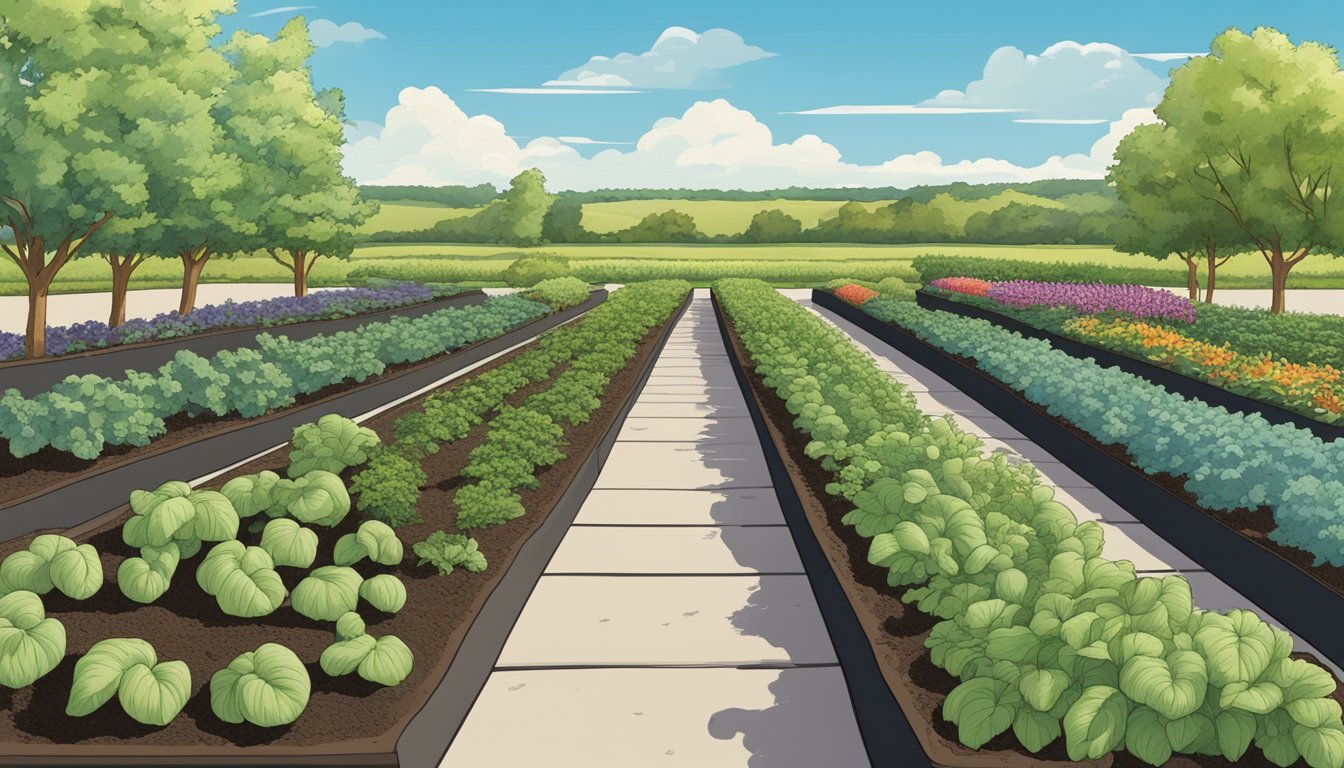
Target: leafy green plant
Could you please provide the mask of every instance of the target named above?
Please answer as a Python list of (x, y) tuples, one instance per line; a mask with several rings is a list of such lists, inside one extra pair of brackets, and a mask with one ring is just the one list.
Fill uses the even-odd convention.
[(294, 588), (291, 599), (294, 610), (311, 619), (322, 621), (336, 621), (343, 613), (356, 610), (363, 579), (353, 568), (341, 566), (324, 566), (314, 570)]
[(426, 474), (418, 462), (380, 445), (369, 450), (370, 459), (361, 472), (355, 475), (349, 490), (357, 495), (357, 508), (367, 517), (397, 527), (418, 523), (421, 519), (417, 507), (421, 488), (427, 480)]
[(248, 518), (264, 513), (273, 517), (284, 514), (283, 506), (277, 505), (274, 495), (274, 491), (281, 478), (274, 472), (265, 470), (255, 475), (245, 475), (231, 479), (222, 486), (220, 491), (232, 504), (239, 518)]
[(133, 491), (129, 502), (134, 513), (122, 527), (123, 542), (132, 547), (162, 547), (170, 543), (176, 543), (182, 558), (188, 558), (198, 552), (203, 541), (226, 541), (238, 536), (239, 518), (228, 498), (218, 492), (206, 490), (193, 490), (186, 482), (170, 481), (151, 492), (140, 490)]
[(129, 599), (144, 604), (153, 603), (167, 591), (181, 560), (180, 550), (176, 543), (171, 542), (160, 547), (146, 546), (141, 548), (139, 557), (131, 557), (122, 561), (117, 572), (117, 580), (120, 591)]
[(159, 661), (153, 647), (146, 641), (134, 638), (114, 638), (96, 642), (75, 665), (73, 681), (65, 713), (73, 718), (87, 716), (100, 708), (116, 694), (125, 712), (136, 721), (147, 725), (166, 726), (180, 713), (189, 698), (191, 687), (190, 670), (183, 661)]
[(319, 662), (325, 674), (335, 677), (357, 672), (363, 679), (390, 687), (398, 685), (407, 678), (413, 669), (414, 657), (410, 649), (397, 637), (390, 635), (375, 638), (366, 634), (364, 622), (355, 612), (346, 612), (337, 621), (335, 642), (322, 652)]
[(541, 302), (557, 310), (581, 304), (589, 298), (589, 288), (586, 282), (575, 277), (565, 276), (538, 281), (526, 294), (529, 299)]
[(404, 553), (402, 543), (391, 527), (377, 520), (369, 520), (362, 523), (356, 532), (344, 535), (337, 541), (334, 551), (334, 563), (339, 566), (350, 566), (366, 558), (383, 565), (396, 565), (400, 563)]
[(19, 590), (0, 597), (0, 686), (16, 689), (28, 686), (54, 669), (64, 657), (66, 649), (66, 630), (57, 619), (47, 617), (40, 597), (31, 591)]
[(303, 663), (294, 652), (282, 645), (267, 642), (254, 651), (240, 654), (227, 667), (213, 674), (210, 684), (211, 709), (224, 722), (236, 724), (246, 722), (263, 727), (275, 727), (292, 723), (300, 717), (307, 705), (311, 694), (311, 680)]
[(376, 609), (385, 613), (395, 613), (401, 610), (407, 600), (407, 592), (403, 583), (395, 576), (388, 574), (378, 574), (364, 581), (359, 588), (359, 595)]
[(313, 470), (293, 480), (283, 479), (279, 480), (272, 491), (272, 495), (278, 505), (282, 505), (286, 512), (301, 523), (329, 527), (339, 524), (349, 512), (351, 505), (350, 497), (344, 483), (338, 475), (322, 470)]
[(361, 427), (352, 420), (335, 413), (328, 413), (315, 422), (294, 428), (287, 472), (290, 478), (301, 477), (314, 470), (322, 470), (337, 474), (350, 467), (361, 465), (368, 460), (367, 450), (379, 442), (378, 436), (372, 429)]
[(78, 545), (68, 537), (52, 534), (36, 536), (27, 549), (14, 552), (0, 564), (0, 595), (19, 590), (25, 590), (40, 595), (48, 593), (53, 587), (70, 598), (81, 600), (91, 597), (101, 588), (104, 580), (102, 565), (94, 546), (87, 544)]
[(483, 572), (487, 566), (486, 558), (479, 550), (477, 541), (462, 534), (450, 534), (440, 530), (433, 532), (424, 540), (413, 545), (413, 552), (420, 558), (417, 565), (433, 564), (444, 575), (450, 574), (456, 568), (460, 567), (470, 572)]
[(310, 529), (302, 527), (294, 521), (287, 518), (275, 518), (265, 524), (259, 546), (268, 553), (276, 566), (285, 566), (303, 568), (310, 568), (316, 558), (319, 540), (317, 534)]
[(197, 582), (206, 593), (215, 597), (221, 610), (228, 615), (251, 618), (268, 615), (276, 610), (286, 598), (287, 591), (277, 572), (271, 556), (262, 547), (248, 547), (235, 540), (219, 543), (208, 553), (196, 572)]

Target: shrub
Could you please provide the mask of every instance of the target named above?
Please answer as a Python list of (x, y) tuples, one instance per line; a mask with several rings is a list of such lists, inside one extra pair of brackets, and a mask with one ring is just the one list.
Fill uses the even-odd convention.
[(375, 638), (365, 633), (365, 624), (356, 613), (350, 612), (343, 615), (337, 620), (336, 641), (322, 652), (319, 662), (324, 672), (333, 677), (357, 672), (363, 679), (389, 687), (398, 685), (407, 678), (413, 669), (414, 657), (410, 649), (398, 638), (391, 635)]
[(914, 300), (917, 285), (909, 283), (898, 277), (889, 277), (879, 281), (876, 289), (885, 297), (906, 300)]
[(275, 569), (275, 563), (265, 549), (258, 547), (245, 547), (241, 542), (234, 540), (217, 544), (207, 555), (196, 572), (197, 582), (206, 593), (215, 597), (221, 610), (228, 615), (249, 618), (264, 616), (274, 612), (289, 594)]
[(570, 265), (565, 257), (552, 254), (536, 254), (520, 257), (507, 267), (502, 274), (502, 278), (508, 286), (521, 288), (533, 286), (545, 280), (564, 277), (570, 275)]
[(454, 568), (461, 567), (470, 572), (480, 572), (486, 570), (487, 564), (485, 556), (479, 551), (477, 541), (461, 534), (449, 534), (441, 530), (433, 532), (424, 540), (413, 545), (413, 552), (420, 558), (417, 565), (433, 564), (444, 575), (450, 574)]
[(586, 282), (574, 277), (561, 277), (541, 281), (535, 284), (526, 294), (528, 299), (541, 302), (557, 310), (579, 305), (589, 298), (589, 287)]
[(834, 291), (839, 288), (849, 285), (858, 285), (873, 290), (878, 290), (879, 282), (871, 280), (862, 280), (846, 278), (839, 278), (830, 280), (822, 284), (822, 289), (828, 291)]
[(403, 559), (403, 546), (393, 529), (386, 524), (376, 520), (369, 520), (362, 523), (356, 532), (344, 535), (336, 543), (334, 553), (334, 563), (339, 566), (350, 566), (367, 557), (374, 562), (385, 565), (398, 565)]
[(57, 619), (47, 617), (41, 598), (31, 591), (19, 590), (0, 597), (0, 686), (14, 689), (26, 687), (53, 670), (61, 663), (66, 651), (66, 630)]
[(839, 288), (834, 291), (835, 296), (849, 304), (857, 306), (880, 295), (877, 291), (873, 290), (857, 285), (847, 285)]
[(15, 552), (0, 563), (0, 596), (21, 589), (40, 595), (48, 593), (53, 587), (70, 598), (81, 600), (91, 597), (101, 588), (104, 580), (101, 561), (95, 548), (88, 544), (77, 545), (73, 540), (59, 535), (48, 534), (35, 537), (27, 549)]
[(136, 721), (147, 725), (166, 726), (180, 713), (189, 698), (191, 690), (191, 673), (183, 661), (159, 662), (152, 646), (146, 641), (135, 638), (114, 638), (96, 642), (76, 664), (65, 714), (74, 717), (87, 716), (101, 707), (116, 694), (124, 710)]
[(379, 443), (378, 436), (372, 429), (360, 426), (352, 420), (335, 413), (329, 413), (321, 417), (316, 423), (304, 424), (294, 429), (287, 473), (290, 478), (300, 477), (314, 470), (322, 470), (337, 474), (350, 467), (361, 465), (368, 460), (367, 449)]
[(275, 727), (295, 722), (306, 707), (311, 693), (311, 681), (303, 663), (292, 651), (282, 645), (267, 643), (234, 659), (229, 665), (212, 676), (210, 686), (211, 709), (224, 722), (238, 724), (246, 721), (262, 727)]

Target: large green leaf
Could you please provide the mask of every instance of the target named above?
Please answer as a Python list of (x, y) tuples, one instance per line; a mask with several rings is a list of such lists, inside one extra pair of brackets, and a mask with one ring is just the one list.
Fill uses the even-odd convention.
[(104, 580), (102, 564), (94, 547), (88, 544), (83, 544), (71, 549), (66, 550), (58, 554), (52, 559), (50, 567), (50, 578), (56, 588), (69, 597), (78, 600), (83, 600), (93, 596), (102, 587)]
[(1018, 680), (1018, 688), (1024, 700), (1039, 712), (1049, 712), (1055, 705), (1063, 691), (1070, 685), (1070, 678), (1064, 671), (1056, 669), (1040, 669), (1027, 672)]
[(1027, 750), (1034, 753), (1039, 751), (1059, 737), (1062, 732), (1059, 720), (1051, 714), (1036, 711), (1029, 707), (1019, 708), (1013, 724), (1014, 735)]
[(216, 597), (220, 609), (228, 615), (251, 618), (268, 615), (278, 608), (286, 596), (287, 591), (274, 566), (269, 554), (259, 547), (246, 547), (236, 540), (221, 542), (213, 548), (197, 570), (197, 582), (206, 593)]
[(1131, 713), (1127, 721), (1125, 731), (1125, 748), (1132, 754), (1150, 765), (1161, 766), (1169, 760), (1173, 751), (1160, 716), (1153, 710), (1147, 707), (1137, 707)]
[(413, 654), (403, 641), (394, 636), (389, 635), (378, 638), (374, 647), (365, 657), (358, 666), (358, 673), (363, 679), (390, 687), (398, 685), (410, 675), (414, 662)]
[(297, 585), (293, 591), (291, 601), (295, 610), (304, 616), (321, 621), (336, 621), (342, 614), (357, 609), (360, 588), (364, 581), (354, 569), (340, 566), (324, 566), (313, 571)]
[(241, 518), (248, 518), (272, 509), (276, 504), (271, 492), (280, 478), (275, 472), (263, 471), (259, 474), (238, 477), (229, 481), (220, 489), (220, 493), (230, 501), (237, 515)]
[(310, 568), (316, 558), (319, 541), (316, 533), (287, 518), (277, 518), (268, 522), (263, 530), (260, 546), (271, 556), (276, 566), (286, 566), (304, 568)]
[(138, 722), (148, 725), (165, 726), (176, 718), (187, 702), (191, 689), (191, 676), (188, 666), (182, 661), (166, 661), (153, 666), (135, 665), (128, 669), (122, 678), (118, 693), (119, 700), (125, 712)]
[(958, 738), (961, 743), (973, 749), (977, 749), (1012, 726), (1021, 704), (1021, 697), (1011, 684), (990, 678), (977, 678), (962, 683), (952, 690), (944, 702), (943, 717), (958, 725)]
[(188, 498), (193, 508), (193, 538), (203, 541), (224, 541), (236, 538), (240, 524), (239, 517), (228, 499), (219, 492), (207, 490), (199, 490), (191, 493)]
[(76, 662), (73, 681), (66, 708), (66, 714), (75, 717), (85, 716), (97, 710), (117, 693), (123, 676), (132, 667), (140, 666), (147, 668), (157, 665), (157, 656), (152, 646), (146, 641), (136, 638), (113, 638), (96, 642), (85, 655)]
[(1209, 682), (1204, 658), (1195, 652), (1176, 650), (1164, 659), (1145, 656), (1134, 656), (1127, 661), (1120, 673), (1120, 687), (1124, 694), (1136, 702), (1149, 706), (1168, 719), (1176, 719), (1193, 713), (1203, 704)]
[(6, 586), (9, 591), (22, 590), (41, 595), (50, 591), (54, 586), (51, 579), (49, 562), (37, 554), (27, 550), (19, 550), (6, 557), (0, 565), (0, 583)]
[(1226, 616), (1211, 614), (1206, 616), (1201, 627), (1194, 635), (1195, 646), (1209, 661), (1208, 675), (1211, 683), (1220, 687), (1235, 683), (1247, 683), (1257, 680), (1274, 660), (1275, 639), (1270, 627), (1253, 612), (1242, 610), (1232, 610)]
[(174, 542), (160, 548), (146, 547), (141, 550), (141, 557), (134, 557), (123, 560), (118, 569), (117, 576), (118, 585), (123, 594), (133, 601), (145, 604), (152, 603), (164, 594), (170, 586), (172, 578), (180, 561), (179, 548)]
[(0, 686), (11, 688), (23, 688), (55, 669), (64, 657), (66, 648), (66, 634), (64, 626), (54, 618), (46, 618), (41, 598), (31, 591), (19, 590), (0, 597)]
[(1257, 724), (1254, 716), (1246, 712), (1232, 710), (1219, 713), (1214, 722), (1220, 752), (1225, 759), (1234, 762), (1240, 759), (1245, 753), (1256, 734)]
[(1263, 753), (1265, 758), (1277, 765), (1285, 768), (1296, 762), (1301, 755), (1294, 742), (1292, 731), (1297, 725), (1284, 710), (1276, 710), (1262, 720), (1257, 730), (1254, 743)]
[(1335, 683), (1330, 674), (1317, 665), (1302, 659), (1281, 659), (1266, 678), (1283, 689), (1283, 700), (1285, 704), (1301, 699), (1316, 698), (1330, 695), (1335, 689)]
[(1337, 726), (1307, 727), (1300, 724), (1292, 728), (1292, 738), (1294, 745), (1311, 768), (1344, 768), (1344, 730)]
[(321, 655), (319, 662), (321, 667), (326, 674), (332, 676), (342, 676), (356, 671), (360, 664), (377, 645), (376, 639), (366, 634), (362, 634), (343, 640), (339, 640), (326, 648)]
[(367, 601), (376, 609), (385, 613), (395, 613), (401, 610), (407, 599), (407, 593), (404, 584), (395, 576), (388, 574), (378, 574), (364, 581), (359, 590), (359, 595)]
[(342, 536), (335, 546), (334, 559), (335, 565), (350, 566), (367, 557), (374, 562), (386, 565), (396, 565), (400, 563), (404, 554), (403, 545), (393, 529), (381, 521), (369, 520), (362, 523), (356, 532)]
[(213, 676), (210, 683), (212, 709), (221, 720), (232, 723), (249, 722), (262, 727), (274, 727), (294, 722), (306, 708), (311, 691), (311, 682), (306, 669), (298, 657), (285, 646), (268, 643), (251, 652), (242, 654)]
[(286, 511), (302, 523), (329, 527), (338, 524), (350, 510), (350, 498), (342, 480), (335, 474), (319, 470), (314, 470), (293, 481), (281, 480), (277, 485), (277, 490), (281, 490), (287, 495)]
[(1222, 709), (1234, 709), (1256, 714), (1264, 715), (1278, 708), (1283, 702), (1283, 690), (1271, 682), (1263, 682), (1252, 684), (1241, 682), (1234, 682), (1221, 689), (1219, 705)]
[(1127, 719), (1129, 714), (1129, 703), (1124, 694), (1110, 686), (1093, 686), (1084, 690), (1078, 700), (1070, 707), (1062, 721), (1070, 760), (1098, 759), (1119, 747), (1125, 740)]

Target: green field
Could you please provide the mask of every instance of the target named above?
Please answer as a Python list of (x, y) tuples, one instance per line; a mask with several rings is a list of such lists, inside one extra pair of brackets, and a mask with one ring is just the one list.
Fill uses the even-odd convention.
[(433, 228), (439, 221), (471, 215), (479, 210), (474, 208), (459, 208), (443, 206), (433, 203), (411, 201), (381, 202), (379, 212), (356, 231), (361, 234), (369, 234), (387, 231), (415, 231)]
[[(663, 199), (589, 203), (582, 207), (582, 227), (597, 233), (610, 233), (633, 226), (648, 215), (675, 210), (690, 215), (701, 232), (709, 236), (739, 234), (747, 228), (753, 216), (762, 210), (779, 209), (800, 221), (804, 228), (813, 228), (822, 219), (833, 218), (844, 203), (839, 201), (781, 200), (769, 201), (694, 201)], [(870, 210), (885, 204), (880, 202), (862, 204)]]

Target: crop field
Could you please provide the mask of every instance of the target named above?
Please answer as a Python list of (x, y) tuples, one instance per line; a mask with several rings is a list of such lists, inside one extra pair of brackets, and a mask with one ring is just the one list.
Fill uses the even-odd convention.
[(406, 201), (387, 201), (380, 204), (379, 212), (363, 223), (356, 231), (361, 234), (369, 234), (386, 231), (403, 232), (433, 228), (440, 221), (474, 214), (477, 209), (451, 207), (428, 202)]

